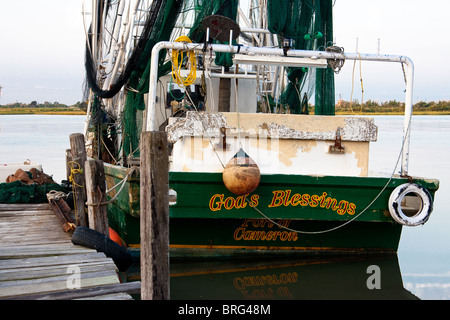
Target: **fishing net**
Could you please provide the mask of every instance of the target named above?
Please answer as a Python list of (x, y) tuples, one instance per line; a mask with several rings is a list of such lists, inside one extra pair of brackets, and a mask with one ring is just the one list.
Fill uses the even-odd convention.
[(47, 202), (46, 194), (53, 190), (64, 192), (68, 192), (67, 189), (62, 187), (58, 184), (54, 183), (42, 184), (44, 185), (33, 184), (29, 185), (24, 183), (18, 180), (8, 183), (0, 183), (0, 203), (6, 203), (10, 204), (17, 203), (43, 203)]
[[(120, 129), (122, 133), (122, 150), (125, 160), (128, 155), (139, 156), (139, 140), (142, 129), (142, 112), (145, 108), (144, 94), (148, 93), (149, 73), (151, 51), (157, 42), (170, 40), (170, 36), (183, 3), (183, 0), (157, 0), (153, 1), (142, 32), (130, 58), (127, 63), (122, 74), (113, 83), (108, 90), (102, 90), (97, 79), (95, 64), (88, 48), (86, 48), (86, 60), (85, 64), (87, 84), (96, 95), (93, 107), (94, 119), (91, 123), (95, 131), (99, 131), (104, 138), (110, 136), (119, 129), (111, 128), (116, 120), (113, 115), (108, 115), (98, 98), (110, 98), (115, 96), (125, 84), (130, 89), (127, 94), (123, 111)], [(160, 54), (160, 73), (167, 73), (171, 66), (161, 66), (166, 55)], [(102, 154), (106, 154), (105, 146), (100, 143), (96, 143), (97, 153), (102, 160)], [(103, 2), (107, 5), (98, 9), (100, 18), (103, 10), (110, 10), (111, 1)], [(109, 150), (114, 148), (111, 140)], [(110, 127), (105, 129), (105, 125)]]
[[(147, 42), (150, 38), (154, 28), (157, 17), (165, 1), (161, 0), (154, 0), (152, 4), (150, 12), (140, 38), (128, 61), (124, 71), (113, 84), (111, 84), (108, 90), (101, 89), (97, 76), (97, 71), (95, 62), (87, 43), (86, 46), (85, 60), (86, 78), (89, 86), (96, 95), (102, 98), (111, 98), (116, 95), (127, 81), (136, 67), (139, 67), (143, 52), (145, 50)], [(108, 11), (112, 9), (111, 1), (99, 1), (97, 10), (98, 14), (98, 18), (97, 20), (99, 24), (98, 29), (101, 29), (100, 23), (102, 20), (102, 16), (107, 14)], [(91, 43), (92, 39), (91, 28), (89, 34), (89, 39), (88, 43)], [(102, 39), (96, 39), (98, 44)]]
[[(278, 35), (280, 45), (285, 38), (292, 39), (293, 49), (312, 50), (325, 50), (327, 46), (332, 45), (333, 41), (332, 18), (332, 0), (268, 0), (267, 8), (268, 16), (268, 27), (269, 31)], [(315, 71), (315, 114), (326, 115), (334, 115), (334, 74), (332, 68), (320, 69), (294, 68), (288, 68), (288, 84), (280, 96), (279, 100), (281, 104), (287, 105), (291, 113), (308, 113), (307, 102), (310, 97), (305, 101), (305, 95), (301, 92), (306, 92), (307, 80), (307, 74)]]
[[(97, 78), (96, 67), (88, 48), (86, 48), (86, 73), (87, 83), (96, 96), (92, 110), (96, 115), (91, 119), (96, 119), (96, 123), (90, 123), (103, 139), (96, 143), (97, 154), (101, 160), (108, 153), (117, 155), (121, 151), (124, 164), (132, 157), (139, 157), (139, 142), (143, 124), (143, 114), (145, 106), (144, 94), (148, 93), (151, 52), (157, 42), (169, 40), (180, 13), (187, 10), (194, 10), (193, 26), (188, 35), (192, 42), (202, 43), (206, 41), (203, 22), (206, 17), (216, 14), (221, 15), (236, 21), (237, 16), (238, 0), (154, 0), (148, 15), (140, 37), (138, 37), (136, 46), (122, 73), (113, 81), (108, 90), (103, 90)], [(295, 49), (324, 50), (332, 41), (332, 0), (267, 0), (268, 27), (271, 32), (278, 35), (279, 39), (292, 38)], [(297, 68), (289, 68), (288, 73), (289, 82), (279, 101), (289, 108), (291, 113), (308, 113), (308, 98), (304, 95), (307, 79), (315, 79), (315, 114), (334, 114), (334, 74), (330, 68), (317, 70), (314, 77), (306, 75), (313, 73), (313, 69)], [(127, 86), (125, 103), (121, 114), (111, 115), (106, 111), (101, 98), (114, 97), (125, 85)], [(226, 68), (233, 66), (232, 56), (228, 53), (217, 53), (215, 63)], [(167, 55), (161, 51), (159, 63), (159, 76), (166, 74), (171, 70), (170, 62), (164, 63)], [(100, 16), (116, 3), (112, 1), (100, 1), (98, 11)], [(117, 131), (122, 133), (122, 139), (119, 150), (114, 150), (115, 141), (114, 134)], [(120, 121), (119, 128), (111, 128)]]
[(15, 203), (43, 203), (47, 202), (46, 194), (52, 190), (59, 191), (66, 193), (70, 191), (66, 188), (54, 182), (51, 177), (36, 169), (32, 168), (30, 171), (26, 171), (19, 169), (12, 175), (8, 176), (5, 183), (0, 183), (0, 203), (14, 204)]
[[(193, 42), (204, 42), (206, 35), (203, 26), (203, 22), (206, 17), (213, 15), (220, 15), (229, 18), (234, 21), (236, 21), (238, 4), (238, 0), (197, 0), (195, 3), (196, 13), (194, 23), (189, 35)], [(215, 64), (227, 68), (227, 69), (233, 65), (232, 55), (229, 53), (224, 53), (216, 52)], [(217, 40), (213, 40), (214, 43), (230, 44), (228, 41), (221, 42)], [(237, 44), (234, 40), (232, 44)]]
[[(140, 134), (143, 125), (142, 120), (142, 114), (145, 109), (145, 105), (144, 94), (148, 93), (149, 79), (151, 59), (151, 52), (155, 44), (161, 41), (168, 41), (182, 7), (183, 1), (179, 0), (168, 0), (163, 2), (154, 22), (149, 36), (144, 49), (135, 69), (132, 73), (129, 80), (128, 85), (131, 89), (127, 94), (122, 121), (123, 131), (123, 152), (125, 156), (132, 155), (138, 158), (139, 154), (139, 146)], [(163, 64), (165, 58), (165, 54), (161, 53), (159, 59), (159, 76), (167, 73), (170, 69), (170, 63)]]
[[(202, 29), (202, 22), (204, 18), (212, 14), (220, 14), (226, 16), (235, 20), (237, 12), (237, 0), (223, 0), (186, 2), (184, 7), (182, 1), (178, 0), (169, 0), (162, 3), (160, 12), (154, 23), (153, 28), (135, 71), (133, 71), (128, 82), (128, 87), (135, 89), (128, 92), (123, 115), (123, 152), (125, 156), (132, 155), (138, 158), (139, 154), (139, 145), (140, 133), (142, 130), (142, 113), (145, 108), (144, 94), (148, 92), (150, 67), (150, 61), (151, 51), (157, 42), (170, 40), (171, 34), (178, 16), (182, 8), (194, 7), (195, 13), (194, 26), (188, 36), (194, 42), (203, 42), (205, 37), (204, 31)], [(161, 76), (168, 73), (171, 69), (170, 62), (164, 64), (165, 55), (163, 52), (160, 56), (158, 76)], [(222, 55), (216, 55), (216, 64), (230, 67), (232, 64), (231, 54), (224, 54)]]

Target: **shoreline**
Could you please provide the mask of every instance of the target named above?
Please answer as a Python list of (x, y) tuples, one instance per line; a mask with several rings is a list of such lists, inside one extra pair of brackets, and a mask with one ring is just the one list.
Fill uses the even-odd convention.
[(23, 110), (17, 109), (4, 108), (0, 108), (0, 115), (28, 115), (32, 114), (39, 115), (86, 115), (86, 112), (85, 112), (81, 110), (51, 110), (45, 111), (37, 109), (27, 109)]
[[(355, 113), (344, 111), (338, 111), (337, 110), (336, 115), (361, 115), (368, 116), (372, 115), (376, 116), (381, 115), (391, 115), (402, 116), (406, 113), (402, 112), (369, 112)], [(443, 112), (435, 111), (413, 111), (413, 115), (435, 115), (433, 116), (440, 115), (450, 115), (450, 111), (441, 111)]]
[[(86, 115), (86, 112), (81, 110), (77, 111), (76, 110), (70, 111), (64, 110), (66, 111), (59, 111), (51, 110), (53, 111), (31, 110), (2, 110), (0, 107), (0, 116), (3, 115), (48, 115)], [(338, 111), (334, 114), (339, 115), (346, 115), (367, 116), (374, 115), (372, 116), (383, 115), (404, 115), (404, 112), (357, 112), (353, 113), (348, 111)], [(450, 111), (413, 111), (413, 115), (450, 115)]]

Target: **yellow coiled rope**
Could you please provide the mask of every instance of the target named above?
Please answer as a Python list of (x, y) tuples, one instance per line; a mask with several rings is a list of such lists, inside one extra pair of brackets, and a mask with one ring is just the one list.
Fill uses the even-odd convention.
[[(181, 69), (184, 58), (184, 53), (180, 50), (172, 50), (171, 63), (172, 61), (172, 75), (173, 81), (179, 85), (186, 87), (192, 85), (196, 80), (196, 71), (197, 67), (196, 60), (196, 55), (194, 51), (188, 51), (188, 57), (190, 65), (190, 71), (187, 77), (181, 77)], [(174, 42), (185, 42), (192, 43), (188, 36), (179, 36)]]

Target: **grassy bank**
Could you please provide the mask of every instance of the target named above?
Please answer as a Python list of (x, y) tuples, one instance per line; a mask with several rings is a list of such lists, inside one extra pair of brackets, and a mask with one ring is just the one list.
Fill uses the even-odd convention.
[[(6, 105), (0, 105), (0, 115), (27, 114), (75, 115), (85, 115), (87, 107), (86, 102), (77, 102), (76, 104), (69, 106), (55, 102), (54, 103), (46, 102), (39, 104), (35, 101), (29, 104), (17, 103)], [(381, 103), (371, 100), (369, 100), (361, 104), (356, 100), (351, 103), (340, 99), (336, 104), (336, 115), (403, 115), (405, 108), (404, 103), (393, 100)], [(426, 102), (421, 101), (413, 105), (413, 115), (450, 115), (450, 101)], [(309, 114), (314, 114), (314, 106), (309, 104)], [(285, 106), (285, 110), (290, 108)]]
[[(406, 113), (395, 111), (397, 112), (391, 111), (393, 112), (382, 112), (384, 111), (376, 112), (362, 112), (354, 111), (356, 112), (344, 111), (336, 111), (336, 115), (388, 115), (403, 115)], [(412, 115), (450, 115), (450, 111), (418, 111), (414, 110)]]
[(55, 108), (18, 108), (0, 107), (0, 115), (10, 115), (31, 114), (54, 115), (84, 115), (87, 113), (83, 111), (78, 109), (63, 108), (61, 109)]
[[(23, 114), (58, 115), (86, 115), (86, 112), (81, 110), (56, 109), (28, 108), (4, 108), (0, 107), (0, 115), (19, 115)], [(353, 110), (355, 111), (342, 110), (336, 109), (336, 115), (404, 115), (404, 111), (365, 111)], [(414, 110), (413, 115), (450, 115), (450, 111), (434, 111)], [(314, 110), (311, 110), (310, 114), (314, 114)]]
[(34, 114), (57, 115), (86, 115), (87, 103), (85, 102), (78, 102), (72, 105), (68, 105), (57, 102), (52, 102), (46, 101), (43, 103), (39, 103), (36, 101), (32, 101), (30, 104), (17, 102), (10, 104), (4, 105), (0, 105), (0, 115)]
[[(405, 112), (405, 106), (404, 102), (400, 102), (393, 100), (381, 103), (371, 100), (369, 100), (361, 104), (356, 100), (351, 103), (349, 101), (339, 100), (336, 106), (336, 114), (344, 114), (383, 115), (403, 115)], [(413, 107), (413, 115), (450, 115), (450, 101), (442, 100), (437, 102), (433, 101), (429, 102), (425, 102), (421, 101), (414, 104)]]

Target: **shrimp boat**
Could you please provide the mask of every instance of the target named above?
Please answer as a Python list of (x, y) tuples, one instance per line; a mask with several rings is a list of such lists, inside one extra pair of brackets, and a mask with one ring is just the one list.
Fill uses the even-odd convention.
[[(93, 1), (90, 26), (85, 13), (86, 37), (86, 73), (88, 88), (88, 106), (85, 130), (87, 156), (103, 160), (108, 189), (120, 185), (109, 193), (108, 224), (122, 237), (130, 250), (139, 250), (140, 180), (139, 176), (140, 136), (143, 131), (166, 131), (169, 147), (170, 257), (212, 257), (320, 254), (396, 254), (403, 227), (425, 224), (432, 212), (435, 193), (440, 185), (437, 179), (410, 176), (408, 171), (410, 128), (412, 113), (413, 63), (407, 56), (349, 53), (333, 43), (332, 24), (333, 1), (292, 0), (281, 2), (249, 0), (244, 3), (227, 0), (201, 1), (119, 1)], [(354, 60), (401, 64), (406, 68), (405, 110), (403, 138), (398, 147), (398, 160), (390, 173), (373, 175), (370, 170), (369, 145), (377, 142), (378, 128), (373, 118), (361, 116), (335, 116), (334, 77), (346, 61)]]

